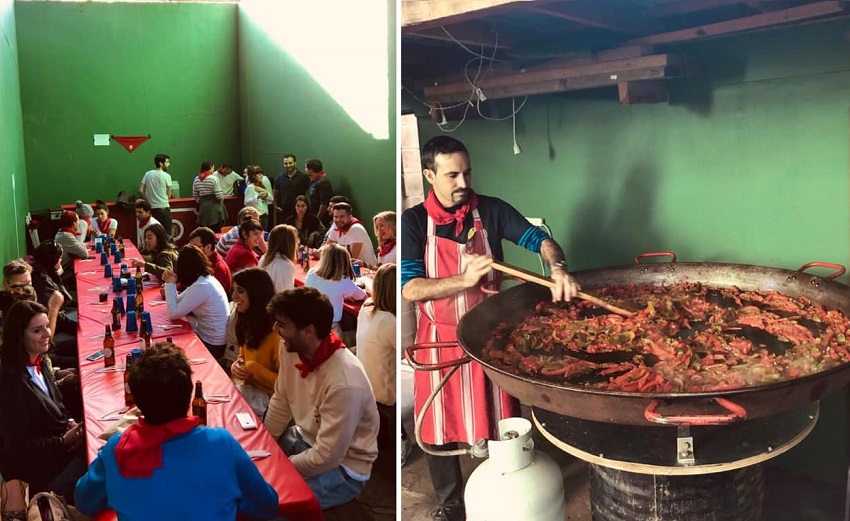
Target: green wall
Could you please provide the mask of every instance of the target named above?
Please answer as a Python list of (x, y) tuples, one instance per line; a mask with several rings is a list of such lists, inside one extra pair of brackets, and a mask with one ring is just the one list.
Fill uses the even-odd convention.
[[(282, 172), (282, 157), (284, 153), (295, 153), (301, 171), (306, 159), (320, 158), (332, 184), (334, 193), (347, 196), (352, 200), (355, 214), (372, 234), (371, 217), (380, 211), (396, 209), (396, 187), (395, 180), (397, 148), (395, 144), (396, 82), (396, 49), (395, 2), (387, 0), (388, 20), (386, 31), (388, 39), (384, 54), (372, 56), (357, 56), (355, 60), (387, 60), (390, 66), (387, 81), (389, 94), (388, 109), (382, 108), (374, 94), (365, 92), (361, 103), (374, 105), (376, 110), (385, 111), (390, 131), (389, 139), (377, 139), (360, 127), (297, 59), (271, 36), (241, 7), (239, 18), (239, 58), (241, 87), (243, 164), (257, 164), (263, 167), (267, 177), (273, 178)], [(361, 37), (361, 24), (353, 20), (342, 32), (329, 33), (316, 28), (316, 58), (326, 60), (335, 54), (340, 67), (346, 66), (352, 57), (346, 55), (345, 42)], [(282, 14), (276, 31), (285, 31), (297, 22)], [(351, 88), (356, 88), (359, 77), (351, 76)], [(326, 17), (339, 16), (339, 12), (327, 11)]]
[[(79, 199), (91, 201), (98, 198), (112, 201), (120, 190), (136, 191), (145, 171), (153, 168), (153, 156), (159, 152), (171, 155), (171, 176), (180, 183), (180, 196), (191, 196), (191, 183), (204, 159), (220, 162), (238, 162), (240, 157), (235, 4), (20, 2), (16, 6), (21, 86), (30, 205), (34, 209), (53, 207)], [(153, 136), (131, 154), (117, 143), (102, 147), (92, 146), (94, 133)]]
[[(574, 270), (630, 263), (637, 252), (674, 250), (682, 261), (718, 261), (795, 268), (815, 259), (848, 265), (848, 108), (850, 104), (850, 57), (846, 36), (850, 22), (843, 21), (712, 41), (675, 48), (693, 57), (699, 76), (671, 84), (670, 104), (619, 106), (615, 91), (609, 101), (560, 95), (531, 97), (517, 118), (517, 139), (524, 152), (513, 156), (510, 122), (468, 120), (454, 133), (471, 151), (474, 187), (481, 192), (506, 198), (527, 216), (546, 218)], [(841, 483), (846, 478), (846, 391), (825, 401), (820, 424), (803, 446), (779, 459), (797, 470)], [(510, 244), (505, 260), (539, 270), (535, 257)], [(440, 131), (418, 107), (422, 143)], [(406, 106), (417, 104), (405, 98)]]
[(4, 261), (21, 256), (25, 251), (24, 218), (29, 208), (27, 201), (27, 190), (18, 68), (18, 53), (15, 18), (15, 3), (11, 0), (0, 0), (0, 156), (4, 161), (4, 167), (0, 173), (0, 184), (3, 188), (0, 192), (0, 222), (6, 223), (0, 227), (0, 258)]

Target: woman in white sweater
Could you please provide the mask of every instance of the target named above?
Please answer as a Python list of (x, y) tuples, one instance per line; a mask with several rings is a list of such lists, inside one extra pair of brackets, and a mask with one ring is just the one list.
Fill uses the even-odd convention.
[(269, 235), (268, 249), (265, 255), (259, 259), (259, 266), (268, 272), (273, 282), (275, 291), (277, 293), (294, 288), (296, 252), (299, 244), (298, 233), (297, 229), (293, 226), (282, 224), (273, 228)]
[(340, 335), (341, 331), (339, 323), (342, 317), (344, 299), (363, 300), (367, 295), (365, 291), (353, 282), (355, 276), (351, 264), (351, 258), (346, 248), (338, 244), (327, 244), (320, 249), (320, 260), (318, 266), (309, 270), (305, 279), (305, 286), (314, 287), (328, 297), (334, 308), (334, 313), (332, 329)]
[(273, 205), (273, 195), (271, 186), (269, 180), (264, 176), (263, 169), (258, 166), (252, 166), (247, 169), (248, 176), (246, 189), (244, 195), (244, 204), (257, 209), (260, 216), (260, 221), (263, 226), (264, 230), (268, 230), (268, 221), (269, 207)]
[[(171, 319), (186, 317), (192, 325), (195, 332), (213, 356), (217, 359), (224, 355), (227, 320), (229, 309), (227, 296), (222, 286), (213, 275), (213, 270), (208, 259), (201, 249), (193, 245), (185, 245), (180, 251), (173, 271), (167, 270), (163, 273), (163, 277), (168, 314)], [(176, 287), (177, 281), (185, 289), (178, 295)]]

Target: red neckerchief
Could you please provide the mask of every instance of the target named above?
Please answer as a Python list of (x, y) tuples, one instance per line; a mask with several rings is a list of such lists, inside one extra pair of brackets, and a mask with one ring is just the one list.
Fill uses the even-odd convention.
[(460, 206), (452, 213), (446, 210), (438, 200), (433, 189), (430, 189), (424, 204), (427, 214), (434, 220), (437, 225), (445, 225), (456, 221), (455, 236), (459, 236), (462, 233), (466, 216), (477, 207), (478, 202), (478, 198), (476, 193), (470, 189), (467, 202)]
[(120, 474), (125, 478), (150, 478), (154, 470), (162, 467), (162, 444), (175, 437), (189, 432), (199, 425), (199, 417), (194, 416), (187, 418), (180, 418), (161, 425), (151, 425), (146, 423), (144, 418), (140, 418), (137, 423), (127, 428), (122, 435), (115, 449), (115, 458)]
[(307, 378), (308, 375), (333, 355), (336, 350), (346, 347), (335, 332), (331, 331), (329, 335), (320, 345), (311, 359), (306, 359), (300, 354), (298, 355), (302, 363), (296, 363), (295, 367), (299, 369), (301, 378)]
[(344, 227), (336, 226), (340, 237), (344, 236), (351, 228), (355, 224), (361, 224), (362, 226), (362, 221), (361, 221), (355, 217), (351, 217), (348, 224)]
[(312, 173), (310, 179), (311, 184), (322, 178), (326, 176), (325, 172), (320, 172), (318, 173)]
[(392, 251), (396, 244), (396, 237), (388, 240), (381, 243), (378, 253), (378, 256), (381, 257), (387, 254)]
[(39, 355), (34, 362), (27, 362), (27, 367), (34, 367), (37, 374), (41, 375), (41, 364), (43, 360), (43, 356)]
[(107, 217), (108, 218), (104, 221), (99, 220), (101, 219), (97, 219), (97, 221), (98, 227), (101, 233), (107, 233), (108, 231), (109, 218)]
[(77, 235), (77, 231), (75, 228), (69, 227), (63, 227), (59, 230), (62, 232), (68, 233), (72, 235)]
[(150, 220), (152, 216), (153, 215), (149, 215), (147, 219), (143, 222), (142, 221), (138, 221), (138, 225), (140, 229), (144, 229), (146, 227)]
[(204, 171), (199, 174), (199, 180), (202, 181), (204, 180), (211, 175), (212, 175), (212, 172), (210, 171)]

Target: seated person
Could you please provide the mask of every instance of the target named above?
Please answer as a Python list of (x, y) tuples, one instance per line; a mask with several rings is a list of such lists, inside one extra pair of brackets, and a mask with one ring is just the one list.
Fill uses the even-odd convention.
[(225, 260), (233, 274), (244, 268), (258, 266), (259, 255), (254, 251), (263, 241), (264, 230), (259, 221), (253, 219), (248, 221), (242, 222), (239, 226), (239, 240), (229, 249)]
[[(32, 284), (32, 266), (22, 259), (15, 259), (3, 265), (3, 280), (2, 284), (4, 296), (0, 302), (0, 328), (3, 317), (10, 307), (19, 300), (28, 300), (37, 301), (37, 296)], [(55, 335), (57, 331), (57, 322), (60, 311), (64, 303), (64, 295), (58, 291), (54, 291), (49, 297), (47, 302), (50, 331)]]
[(283, 224), (275, 226), (269, 234), (268, 250), (266, 254), (259, 259), (259, 266), (268, 272), (274, 285), (275, 292), (280, 292), (294, 287), (296, 255), (299, 245), (297, 230), (292, 226)]
[(59, 222), (60, 229), (57, 232), (54, 238), (54, 242), (62, 247), (63, 252), (61, 263), (63, 270), (62, 279), (66, 286), (73, 289), (75, 287), (74, 268), (74, 258), (88, 259), (88, 251), (85, 245), (78, 240), (77, 234), (79, 219), (78, 215), (74, 212), (70, 211), (63, 211), (60, 217)]
[(333, 207), (338, 203), (346, 203), (350, 204), (350, 200), (346, 197), (341, 195), (336, 195), (331, 197), (326, 207), (326, 211), (320, 219), (324, 229), (324, 236), (322, 240), (322, 245), (327, 241), (329, 233), (333, 227)]
[(254, 463), (236, 439), (226, 429), (200, 426), (198, 418), (187, 414), (193, 393), (192, 371), (184, 352), (170, 343), (160, 343), (144, 352), (130, 370), (129, 385), (142, 418), (123, 432), (112, 436), (76, 484), (76, 506), (85, 515), (94, 516), (108, 509), (114, 509), (122, 521), (147, 521), (159, 519), (193, 519), (209, 521), (231, 521), (238, 519), (261, 521), (275, 517), (278, 506), (278, 495), (262, 476)]
[(274, 295), (267, 308), (275, 320), (274, 328), (284, 341), (281, 345), (280, 369), (264, 423), (270, 434), (277, 439), (293, 419), (294, 425), (281, 442), (283, 450), (313, 491), (323, 509), (350, 501), (358, 495), (371, 474), (372, 465), (378, 454), (376, 438), (379, 426), (378, 414), (371, 386), (361, 365), (331, 329), (334, 308), (328, 299), (314, 288), (299, 287)]
[(72, 421), (64, 405), (53, 374), (45, 358), (51, 339), (46, 308), (37, 302), (19, 301), (9, 309), (3, 324), (3, 341), (0, 350), (0, 472), (5, 480), (18, 479), (28, 483), (31, 496), (43, 491), (53, 491), (73, 503), (74, 486), (78, 478), (84, 474), (86, 468), (84, 426)]
[(232, 276), (229, 267), (222, 256), (215, 250), (216, 240), (215, 234), (212, 229), (205, 227), (196, 228), (190, 235), (188, 243), (196, 246), (202, 250), (207, 257), (213, 269), (213, 274), (228, 295), (230, 294)]
[(396, 344), (396, 264), (384, 264), (379, 267), (374, 276), (372, 297), (365, 302), (359, 313), (356, 332), (357, 357), (362, 364), (372, 386), (381, 419), (381, 429), (378, 442), (391, 447), (396, 424), (396, 367), (400, 359)]
[(318, 266), (310, 269), (305, 278), (304, 285), (316, 288), (322, 293), (328, 297), (333, 307), (333, 314), (332, 327), (335, 332), (341, 334), (340, 321), (342, 319), (344, 299), (363, 300), (367, 295), (365, 291), (354, 283), (355, 276), (351, 264), (351, 257), (345, 248), (336, 244), (329, 244), (320, 249), (321, 254)]
[[(237, 225), (233, 227), (222, 235), (219, 239), (216, 245), (216, 249), (222, 258), (226, 258), (227, 254), (232, 247), (239, 240), (239, 224), (246, 221), (255, 220), (259, 222), (259, 212), (254, 207), (244, 207), (237, 213)], [(265, 253), (267, 249), (266, 242), (267, 238), (264, 233), (263, 241), (258, 246), (259, 253)]]
[[(195, 332), (210, 352), (216, 359), (221, 358), (225, 351), (226, 319), (229, 313), (228, 298), (222, 286), (214, 276), (209, 260), (200, 249), (192, 245), (186, 245), (181, 249), (173, 271), (168, 269), (163, 275), (165, 297), (169, 318), (176, 319), (185, 317), (192, 325)], [(181, 293), (177, 293), (176, 283), (184, 289)]]
[(324, 228), (317, 216), (308, 213), (308, 202), (306, 196), (300, 195), (295, 198), (294, 208), (295, 212), (284, 223), (297, 228), (300, 243), (310, 248), (318, 248), (321, 244), (323, 239)]
[(75, 211), (79, 218), (77, 226), (76, 237), (80, 242), (84, 243), (90, 240), (92, 231), (91, 226), (91, 219), (93, 218), (94, 214), (93, 208), (88, 204), (83, 203), (83, 202), (79, 200), (75, 202)]
[(275, 291), (268, 273), (260, 268), (248, 268), (237, 273), (233, 279), (233, 301), (236, 306), (235, 324), (234, 328), (240, 352), (238, 358), (231, 366), (231, 374), (236, 381), (242, 381), (236, 385), (259, 417), (264, 416), (270, 397), (274, 390), (274, 385), (279, 369), (279, 351), (280, 337), (272, 328), (273, 319), (269, 315), (266, 308)]
[(147, 253), (145, 245), (144, 233), (147, 228), (154, 224), (160, 224), (158, 220), (152, 216), (151, 212), (152, 208), (149, 202), (143, 199), (137, 199), (135, 203), (136, 229), (136, 246), (140, 253), (145, 254)]
[(361, 260), (368, 266), (373, 266), (378, 262), (370, 239), (366, 230), (361, 221), (352, 215), (352, 207), (347, 203), (336, 203), (333, 209), (333, 225), (328, 234), (327, 244), (340, 244), (348, 249), (352, 258)]
[(396, 263), (396, 253), (397, 249), (396, 236), (396, 212), (388, 211), (377, 213), (373, 218), (374, 233), (379, 246), (377, 256), (377, 265), (381, 265), (391, 263)]
[(144, 241), (146, 253), (142, 259), (134, 258), (125, 259), (135, 267), (139, 267), (144, 268), (145, 272), (153, 274), (161, 280), (165, 271), (173, 269), (178, 253), (174, 244), (169, 240), (164, 227), (160, 223), (148, 225), (144, 233)]
[(107, 205), (102, 201), (98, 201), (94, 209), (95, 219), (91, 221), (92, 228), (92, 232), (95, 236), (100, 235), (106, 235), (114, 237), (116, 233), (118, 225), (117, 219), (109, 218), (109, 213)]

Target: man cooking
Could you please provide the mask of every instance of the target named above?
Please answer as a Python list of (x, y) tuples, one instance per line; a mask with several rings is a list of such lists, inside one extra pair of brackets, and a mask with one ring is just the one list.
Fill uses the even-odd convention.
[[(568, 273), (563, 252), (559, 245), (541, 230), (533, 226), (514, 208), (500, 199), (477, 194), (471, 187), (471, 164), (468, 151), (462, 142), (448, 136), (439, 136), (427, 141), (422, 152), (423, 175), (432, 186), (424, 203), (406, 210), (402, 216), (402, 294), (406, 299), (418, 302), (417, 343), (455, 341), (458, 320), (485, 297), (478, 283), (495, 279), (492, 262), (503, 258), (501, 240), (506, 239), (535, 253), (540, 253), (551, 268), (553, 300), (570, 300), (580, 288)], [(480, 438), (495, 439), (497, 422), (501, 419), (519, 415), (518, 402), (489, 382), (479, 364), (471, 362), (452, 376), (432, 404), (422, 426), (422, 439), (436, 450), (456, 449), (457, 443), (473, 444)], [(458, 457), (426, 455), (438, 505), (432, 519), (453, 521), (465, 519), (463, 499), (463, 480)], [(448, 370), (417, 373), (415, 377), (415, 413), (418, 417), (428, 396)], [(432, 363), (457, 359), (463, 351), (457, 346), (449, 349), (436, 349), (419, 357), (421, 362)]]

